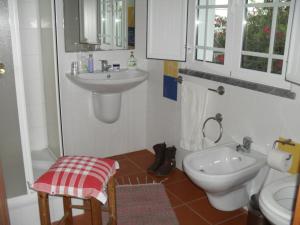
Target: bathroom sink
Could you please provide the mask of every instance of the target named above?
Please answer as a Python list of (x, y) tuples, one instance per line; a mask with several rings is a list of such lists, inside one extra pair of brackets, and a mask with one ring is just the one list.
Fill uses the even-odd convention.
[(204, 150), (191, 153), (184, 158), (183, 164), (184, 170), (191, 180), (198, 186), (205, 190), (206, 193), (211, 204), (216, 208), (223, 211), (233, 211), (246, 205), (249, 201), (250, 192), (249, 194), (251, 182), (266, 164), (266, 156), (253, 150), (249, 152), (241, 152), (236, 150), (238, 143), (230, 143), (232, 144), (223, 145), (210, 148)]
[(135, 87), (139, 84), (146, 80), (148, 76), (147, 72), (142, 70), (136, 69), (134, 70), (122, 69), (119, 71), (104, 72), (84, 73), (76, 75), (67, 74), (68, 79), (72, 81), (72, 82), (80, 87), (93, 92), (106, 94), (115, 93), (121, 93)]
[(122, 69), (119, 71), (99, 72), (89, 73), (84, 73), (77, 75), (66, 74), (67, 78), (76, 85), (84, 89), (91, 91), (92, 95), (92, 99), (94, 112), (95, 117), (101, 121), (107, 123), (112, 123), (118, 120), (120, 116), (121, 108), (121, 104), (122, 92), (126, 91), (135, 87), (144, 81), (148, 78), (148, 72), (138, 69), (131, 70), (126, 69)]

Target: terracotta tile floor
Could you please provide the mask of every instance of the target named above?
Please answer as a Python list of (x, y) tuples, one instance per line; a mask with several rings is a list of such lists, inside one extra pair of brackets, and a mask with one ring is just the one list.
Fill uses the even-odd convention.
[[(120, 184), (131, 184), (151, 182), (155, 181), (159, 182), (164, 180), (166, 190), (173, 208), (181, 225), (247, 225), (247, 213), (242, 209), (231, 212), (222, 212), (212, 207), (208, 201), (205, 192), (191, 182), (187, 176), (181, 171), (177, 169), (173, 170), (169, 176), (165, 178), (159, 178), (147, 173), (146, 169), (154, 161), (154, 156), (149, 150), (143, 150), (111, 157), (113, 159), (118, 160), (120, 167), (116, 175), (117, 181)], [(87, 218), (79, 217), (74, 220), (74, 225), (88, 225)]]
[(154, 181), (158, 182), (163, 180), (171, 203), (181, 225), (246, 225), (247, 221), (247, 213), (242, 209), (231, 212), (224, 212), (217, 210), (210, 205), (206, 196), (205, 192), (191, 182), (187, 176), (181, 170), (175, 169), (167, 178), (159, 178), (147, 173), (147, 168), (154, 161), (154, 156), (149, 150), (142, 150), (126, 154), (110, 157), (111, 158), (117, 160), (120, 164), (120, 170), (116, 173), (117, 182), (120, 184), (137, 183), (141, 183), (150, 182)]

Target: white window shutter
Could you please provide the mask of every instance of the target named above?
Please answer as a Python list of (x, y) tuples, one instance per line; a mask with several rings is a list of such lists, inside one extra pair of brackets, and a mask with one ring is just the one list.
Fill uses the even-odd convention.
[(294, 14), (292, 30), (291, 40), (289, 52), (289, 56), (287, 72), (286, 77), (287, 80), (294, 83), (300, 84), (300, 47), (299, 43), (300, 35), (300, 28), (299, 24), (300, 18), (300, 2), (296, 0), (295, 5), (295, 14)]
[(186, 61), (186, 50), (187, 26), (188, 0), (148, 0), (148, 10), (147, 33), (147, 58), (154, 59), (162, 59), (169, 60)]

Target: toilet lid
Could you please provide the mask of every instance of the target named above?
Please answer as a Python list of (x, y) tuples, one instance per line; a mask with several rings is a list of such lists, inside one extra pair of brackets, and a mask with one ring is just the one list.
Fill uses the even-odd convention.
[(260, 200), (264, 203), (260, 205), (262, 206), (264, 210), (270, 211), (270, 212), (273, 216), (274, 214), (278, 217), (282, 217), (281, 218), (286, 221), (290, 221), (291, 219), (293, 203), (295, 197), (295, 193), (297, 184), (296, 183), (295, 178), (291, 177), (289, 177), (277, 181), (272, 183), (268, 185), (264, 188), (263, 189), (260, 196)]

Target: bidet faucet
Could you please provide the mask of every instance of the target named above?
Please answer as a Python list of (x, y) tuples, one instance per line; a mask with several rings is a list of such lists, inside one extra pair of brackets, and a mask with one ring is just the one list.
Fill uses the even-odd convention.
[(236, 151), (240, 151), (242, 152), (249, 153), (251, 150), (251, 145), (253, 142), (251, 137), (244, 137), (243, 140), (243, 145), (239, 145), (236, 147)]

